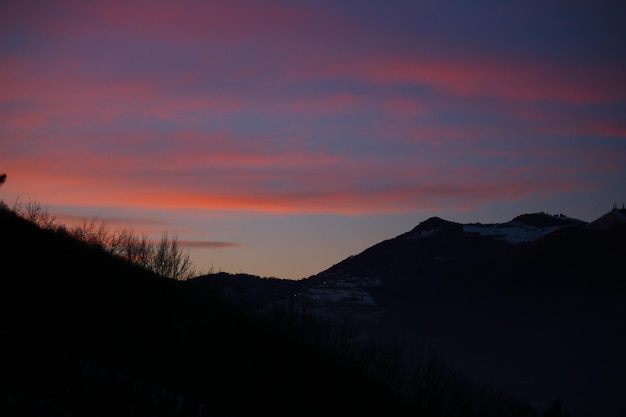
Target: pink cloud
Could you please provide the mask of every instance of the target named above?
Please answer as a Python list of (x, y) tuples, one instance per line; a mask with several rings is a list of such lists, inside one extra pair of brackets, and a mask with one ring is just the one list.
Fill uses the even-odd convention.
[(600, 137), (609, 137), (626, 139), (626, 123), (622, 121), (604, 116), (595, 116), (579, 117), (564, 115), (560, 115), (549, 119), (546, 117), (537, 121), (536, 131), (542, 133), (558, 136), (566, 136), (573, 137), (586, 135)]
[[(141, 200), (146, 204), (174, 208), (209, 208), (222, 210), (255, 211), (279, 213), (313, 213), (317, 212), (346, 214), (401, 213), (453, 206), (457, 208), (474, 206), (488, 201), (517, 200), (533, 194), (552, 193), (580, 189), (581, 184), (573, 179), (547, 179), (529, 178), (527, 179), (507, 179), (496, 182), (480, 182), (464, 184), (434, 181), (427, 184), (412, 184), (400, 187), (391, 187), (370, 192), (359, 193), (349, 188), (345, 190), (335, 190), (307, 191), (292, 193), (255, 192), (251, 190), (247, 193), (232, 194), (224, 191), (210, 194), (196, 194), (168, 193), (146, 195), (142, 193)], [(123, 203), (132, 204), (132, 197), (128, 196)]]
[(255, 1), (237, 0), (225, 2), (201, 2), (181, 0), (174, 3), (168, 1), (130, 2), (115, 0), (104, 2), (88, 2), (69, 0), (61, 0), (53, 3), (41, 2), (35, 7), (31, 4), (18, 3), (7, 7), (3, 17), (0, 21), (7, 30), (25, 26), (44, 36), (58, 36), (66, 38), (83, 38), (91, 36), (107, 36), (117, 33), (133, 34), (136, 36), (189, 42), (211, 39), (222, 41), (248, 39), (253, 35), (283, 35), (287, 30), (291, 33), (297, 32), (316, 10), (282, 6), (266, 2), (260, 3)]
[[(22, 193), (38, 196), (49, 204), (103, 207), (120, 207), (241, 211), (253, 211), (279, 213), (341, 213), (345, 214), (396, 213), (438, 208), (448, 205), (470, 206), (500, 199), (519, 199), (531, 194), (571, 190), (582, 185), (575, 172), (561, 173), (553, 169), (521, 168), (450, 168), (444, 175), (436, 164), (382, 166), (373, 161), (347, 161), (331, 156), (315, 156), (296, 153), (274, 155), (216, 155), (203, 162), (199, 159), (174, 158), (166, 161), (134, 159), (111, 159), (98, 155), (85, 155), (79, 160), (65, 160), (61, 153), (51, 160), (47, 157), (31, 158), (27, 166), (21, 161), (10, 163), (5, 167)], [(185, 169), (209, 167), (206, 171), (186, 176)], [(227, 168), (227, 174), (221, 173), (221, 167)], [(148, 173), (139, 175), (145, 169)]]
[(225, 249), (237, 247), (240, 247), (241, 245), (237, 243), (224, 241), (218, 241), (196, 240), (179, 240), (179, 242), (182, 246), (191, 248), (210, 249)]
[[(14, 28), (19, 22), (48, 35), (61, 33), (69, 27), (78, 26), (82, 36), (87, 32), (102, 39), (118, 31), (137, 39), (162, 39), (165, 48), (194, 46), (202, 57), (203, 45), (234, 40), (257, 46), (264, 61), (255, 60), (256, 65), (270, 65), (265, 68), (246, 66), (231, 68), (220, 76), (230, 75), (242, 79), (258, 76), (259, 71), (276, 72), (286, 80), (312, 79), (343, 77), (378, 84), (405, 83), (428, 87), (446, 94), (461, 96), (483, 96), (526, 101), (555, 101), (571, 103), (594, 103), (610, 100), (623, 100), (626, 95), (626, 87), (622, 81), (624, 68), (606, 66), (599, 63), (586, 62), (577, 66), (542, 62), (528, 58), (520, 60), (513, 53), (509, 56), (486, 55), (478, 50), (460, 50), (455, 45), (437, 44), (434, 37), (426, 38), (424, 46), (387, 51), (379, 47), (365, 48), (364, 43), (373, 38), (366, 26), (355, 20), (343, 21), (329, 9), (323, 10), (301, 6), (242, 1), (232, 2), (164, 2), (130, 3), (116, 0), (99, 3), (67, 1), (34, 10), (25, 6), (13, 6), (4, 23)], [(223, 61), (208, 55), (200, 67), (191, 70), (195, 77)], [(334, 39), (344, 48), (320, 48), (319, 39), (329, 42)], [(343, 45), (352, 37), (366, 39)], [(78, 34), (72, 34), (71, 39), (78, 39)], [(317, 32), (320, 26), (324, 27), (323, 33)]]
[(534, 101), (558, 101), (570, 103), (595, 103), (604, 101), (623, 100), (626, 96), (626, 89), (621, 81), (620, 69), (597, 67), (587, 64), (578, 68), (573, 68), (535, 62), (510, 62), (505, 58), (473, 56), (466, 53), (461, 54), (454, 58), (443, 59), (426, 55), (418, 56), (401, 56), (381, 53), (356, 57), (330, 64), (326, 69), (328, 76), (355, 77), (369, 82), (386, 84), (403, 83), (429, 87), (453, 95), (498, 97), (509, 100)]
[(62, 74), (48, 74), (42, 77), (26, 72), (12, 78), (4, 77), (0, 69), (0, 91), (0, 101), (24, 103), (20, 109), (0, 115), (0, 121), (9, 126), (22, 129), (40, 126), (72, 127), (83, 126), (111, 126), (119, 119), (132, 117), (136, 120), (152, 117), (183, 121), (197, 118), (192, 114), (225, 114), (239, 111), (243, 107), (237, 98), (225, 96), (172, 96), (166, 97), (158, 92), (158, 87), (139, 82), (122, 80), (111, 83), (101, 83), (93, 82), (86, 78)]
[(529, 133), (547, 134), (554, 137), (592, 136), (610, 138), (626, 138), (626, 121), (618, 115), (612, 116), (606, 112), (599, 112), (582, 105), (574, 105), (559, 107), (551, 107), (545, 108), (519, 105), (515, 105), (503, 110), (512, 117), (519, 120)]
[[(210, 2), (158, 2), (147, 5), (117, 1), (97, 3), (69, 1), (34, 9), (18, 4), (0, 19), (3, 34), (22, 25), (49, 40), (58, 56), (41, 50), (0, 55), (0, 102), (16, 106), (0, 113), (0, 127), (15, 134), (5, 147), (10, 157), (2, 168), (17, 180), (15, 190), (40, 197), (51, 204), (185, 208), (285, 212), (375, 213), (411, 211), (453, 204), (467, 206), (501, 198), (516, 199), (536, 193), (559, 192), (589, 186), (579, 173), (545, 169), (551, 164), (561, 168), (579, 162), (602, 173), (602, 157), (610, 157), (612, 170), (625, 158), (621, 152), (562, 149), (552, 143), (520, 142), (538, 133), (553, 138), (581, 135), (626, 138), (626, 125), (615, 117), (582, 115), (593, 104), (626, 100), (621, 67), (608, 68), (592, 62), (574, 66), (528, 58), (517, 62), (513, 56), (486, 56), (474, 50), (460, 51), (427, 38), (428, 46), (366, 47), (367, 28), (355, 21), (343, 22), (326, 11), (311, 12), (295, 6), (284, 7), (261, 2), (214, 3)], [(154, 61), (167, 67), (163, 72), (129, 56), (115, 54), (122, 37), (159, 51)], [(108, 45), (109, 55), (90, 54), (81, 42)], [(483, 163), (491, 157), (500, 168), (471, 170), (469, 159)], [(547, 110), (533, 107), (539, 101), (568, 106)], [(334, 123), (341, 116), (352, 116), (343, 121), (348, 127), (341, 131)], [(511, 163), (534, 167), (521, 174)], [(323, 22), (324, 32), (319, 34), (313, 29)]]

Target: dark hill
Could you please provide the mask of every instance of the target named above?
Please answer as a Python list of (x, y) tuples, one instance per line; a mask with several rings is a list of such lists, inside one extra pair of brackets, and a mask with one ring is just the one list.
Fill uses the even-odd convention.
[[(626, 245), (622, 211), (616, 210), (591, 223), (543, 213), (525, 214), (503, 224), (459, 224), (433, 216), (408, 232), (375, 245), (307, 279), (296, 281), (267, 279), (245, 274), (214, 274), (182, 282), (165, 279), (74, 238), (61, 229), (42, 229), (2, 207), (0, 211), (0, 256), (2, 263), (0, 290), (2, 341), (0, 387), (0, 415), (68, 416), (73, 415), (203, 415), (236, 416), (270, 412), (274, 415), (320, 415), (332, 411), (365, 415), (492, 416), (535, 416), (559, 397), (575, 417), (622, 416), (626, 344), (626, 286), (621, 273)], [(444, 361), (420, 360), (433, 353)]]
[[(356, 307), (354, 316), (342, 309), (343, 317), (351, 317), (356, 327), (375, 339), (402, 340), (420, 350), (434, 350), (450, 363), (472, 376), (529, 398), (539, 407), (545, 406), (554, 398), (561, 398), (575, 416), (619, 416), (626, 411), (622, 394), (626, 388), (626, 290), (624, 275), (626, 247), (626, 224), (623, 210), (613, 210), (590, 224), (575, 219), (538, 213), (519, 216), (507, 223), (488, 225), (462, 225), (435, 218), (425, 221), (409, 232), (374, 246), (314, 277), (316, 281), (345, 280), (351, 276), (355, 286), (359, 286), (359, 277), (367, 277), (367, 282), (377, 281), (377, 285), (364, 284), (360, 287), (371, 296), (370, 316), (363, 315), (363, 310)], [(323, 307), (332, 310), (332, 302)]]
[(539, 213), (530, 213), (521, 215), (514, 218), (511, 222), (515, 223), (516, 222), (538, 227), (580, 226), (586, 223), (577, 219), (570, 218), (562, 214), (558, 215), (551, 215), (544, 212)]
[(606, 229), (623, 228), (626, 223), (626, 209), (620, 209), (614, 208), (614, 209), (592, 222), (586, 226), (586, 228), (593, 229)]
[(403, 346), (418, 356), (435, 351), (445, 363), (476, 380), (529, 399), (538, 409), (544, 409), (559, 397), (575, 417), (621, 416), (626, 414), (623, 393), (626, 389), (626, 281), (623, 274), (626, 249), (626, 211), (615, 209), (589, 224), (563, 215), (540, 213), (523, 214), (506, 223), (486, 224), (461, 224), (434, 217), (423, 221), (410, 231), (372, 246), (297, 284), (287, 299), (275, 299), (275, 304), (282, 304), (344, 324), (363, 339)]
[(319, 415), (331, 410), (377, 416), (382, 408), (395, 415), (404, 415), (407, 409), (389, 389), (373, 379), (346, 357), (323, 347), (314, 337), (274, 320), (255, 318), (222, 299), (211, 286), (204, 286), (200, 292), (194, 283), (163, 279), (71, 237), (62, 231), (42, 229), (2, 207), (0, 214), (0, 257), (2, 264), (0, 291), (2, 341), (0, 383), (0, 415), (64, 416), (89, 415), (108, 416), (179, 415), (244, 416), (267, 413), (274, 415)]

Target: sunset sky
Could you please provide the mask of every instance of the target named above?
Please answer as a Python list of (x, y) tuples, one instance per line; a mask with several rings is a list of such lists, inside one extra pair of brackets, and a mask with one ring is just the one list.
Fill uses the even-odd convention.
[(218, 270), (295, 279), (311, 276), (374, 244), (407, 231), (432, 215), (459, 222), (505, 222), (522, 213), (543, 211), (591, 221), (626, 201), (626, 5), (617, 1), (369, 1), (365, 0), (163, 1), (4, 1), (0, 5), (0, 173), (8, 173), (0, 197), (9, 207), (19, 200), (40, 202), (64, 224), (95, 216), (115, 228), (128, 227), (155, 238), (166, 230), (187, 246), (198, 271)]

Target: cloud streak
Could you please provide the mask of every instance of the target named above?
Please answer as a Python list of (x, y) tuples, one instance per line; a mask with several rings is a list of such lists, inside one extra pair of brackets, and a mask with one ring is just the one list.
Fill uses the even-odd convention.
[(63, 205), (160, 207), (281, 213), (355, 214), (406, 213), (457, 206), (474, 208), (503, 199), (511, 201), (601, 188), (626, 166), (626, 82), (626, 62), (615, 40), (623, 31), (612, 16), (620, 14), (589, 6), (578, 6), (563, 10), (530, 2), (524, 10), (511, 4), (450, 7), (396, 3), (321, 2), (313, 6), (298, 2), (120, 2), (37, 2), (36, 6), (7, 1), (0, 8), (0, 128), (3, 168), (13, 179), (2, 191), (36, 196), (43, 201)]
[(184, 240), (180, 240), (179, 243), (183, 246), (188, 248), (211, 249), (225, 249), (236, 248), (240, 246), (239, 244), (231, 242), (215, 241), (206, 241)]

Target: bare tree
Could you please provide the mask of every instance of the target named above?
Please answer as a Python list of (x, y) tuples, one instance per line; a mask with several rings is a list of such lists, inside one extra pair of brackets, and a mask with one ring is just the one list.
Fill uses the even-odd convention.
[(176, 236), (170, 238), (167, 232), (163, 232), (161, 239), (156, 245), (153, 254), (151, 265), (151, 269), (156, 273), (164, 277), (179, 280), (185, 280), (192, 277), (195, 272), (188, 251), (184, 252), (180, 246)]
[(33, 222), (41, 227), (64, 232), (77, 239), (90, 245), (101, 248), (116, 256), (123, 258), (137, 265), (150, 270), (164, 277), (177, 280), (186, 280), (193, 277), (197, 272), (193, 265), (188, 251), (183, 250), (176, 236), (170, 237), (167, 232), (163, 232), (160, 241), (156, 244), (150, 241), (146, 235), (136, 236), (131, 228), (125, 228), (111, 234), (109, 226), (104, 221), (96, 217), (86, 218), (68, 230), (64, 225), (56, 225), (56, 218), (50, 214), (45, 207), (33, 201), (23, 204), (18, 199), (14, 205), (12, 211), (19, 216)]
[(26, 203), (22, 203), (18, 197), (11, 210), (18, 216), (35, 224), (42, 228), (51, 229), (57, 229), (56, 221), (56, 217), (50, 213), (46, 207), (32, 200)]
[(56, 217), (50, 214), (47, 208), (36, 202), (32, 200), (25, 204), (24, 210), (26, 219), (29, 220), (43, 228), (50, 229), (54, 229), (56, 221)]
[(18, 216), (35, 224), (42, 228), (52, 229), (56, 229), (60, 226), (56, 224), (56, 217), (49, 212), (47, 207), (40, 204), (33, 200), (26, 203), (21, 203), (19, 196), (18, 196), (13, 206), (10, 210)]
[(148, 268), (149, 266), (155, 250), (154, 246), (149, 240), (145, 234), (140, 237), (142, 238), (137, 238), (135, 247), (136, 251), (134, 262), (138, 265), (144, 268)]
[(108, 225), (103, 220), (99, 220), (97, 217), (88, 218), (83, 219), (81, 223), (74, 226), (71, 230), (71, 234), (78, 239), (95, 246), (99, 246), (103, 248), (109, 247), (111, 237), (109, 231)]
[(140, 237), (135, 234), (132, 228), (127, 227), (120, 230), (112, 236), (109, 242), (109, 249), (112, 254), (123, 258), (130, 262), (145, 268), (149, 268), (154, 251), (154, 246), (145, 234)]
[(110, 253), (115, 256), (121, 257), (129, 261), (133, 260), (135, 241), (137, 239), (134, 235), (132, 228), (128, 227), (129, 228), (122, 228), (112, 235), (109, 241), (109, 246), (108, 248)]

